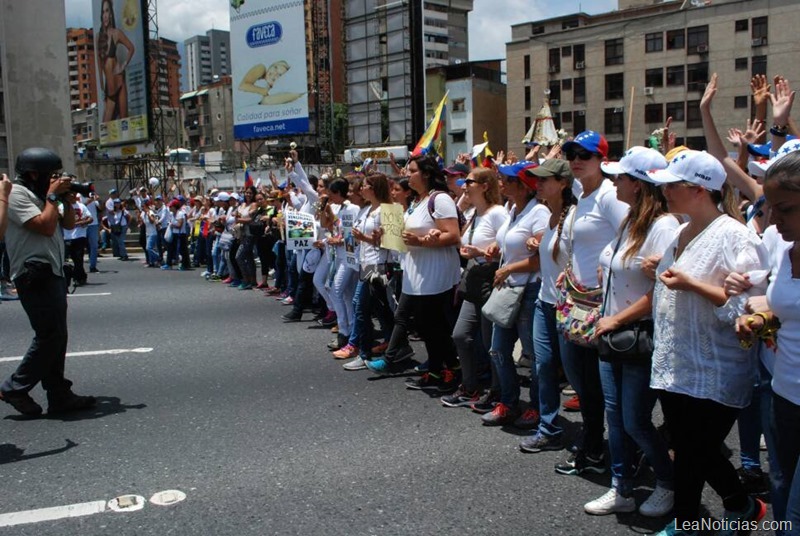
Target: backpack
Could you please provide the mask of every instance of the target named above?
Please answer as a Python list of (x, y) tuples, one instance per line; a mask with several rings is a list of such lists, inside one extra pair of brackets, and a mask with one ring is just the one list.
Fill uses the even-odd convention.
[[(427, 203), (427, 208), (431, 218), (435, 220), (433, 215), (435, 208), (435, 200), (436, 196), (440, 194), (444, 194), (449, 195), (442, 191), (434, 191), (430, 196)], [(466, 224), (466, 219), (463, 213), (459, 207), (456, 204), (459, 232), (461, 232)]]

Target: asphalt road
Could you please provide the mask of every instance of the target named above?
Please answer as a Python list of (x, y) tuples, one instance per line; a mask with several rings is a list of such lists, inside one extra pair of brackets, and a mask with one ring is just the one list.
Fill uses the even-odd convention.
[[(76, 392), (100, 397), (97, 411), (68, 418), (19, 419), (8, 405), (0, 405), (0, 522), (4, 514), (109, 500), (128, 493), (148, 498), (163, 490), (182, 490), (187, 499), (166, 507), (146, 502), (141, 509), (38, 522), (1, 528), (0, 535), (262, 535), (271, 534), (416, 535), (511, 534), (554, 535), (643, 534), (662, 528), (667, 519), (651, 520), (636, 514), (600, 517), (583, 514), (582, 504), (606, 492), (610, 476), (572, 477), (556, 475), (552, 468), (566, 453), (523, 454), (517, 449), (520, 431), (482, 427), (477, 415), (466, 410), (443, 408), (438, 400), (420, 392), (404, 390), (402, 378), (376, 379), (368, 371), (345, 372), (324, 348), (331, 337), (327, 330), (309, 329), (310, 323), (283, 325), (278, 318), (287, 309), (256, 291), (239, 291), (201, 280), (199, 271), (168, 273), (103, 257), (97, 274), (69, 300), (70, 352), (152, 348), (149, 352), (74, 356), (67, 359), (67, 372)], [(0, 357), (22, 356), (32, 333), (18, 301), (0, 304)], [(718, 517), (722, 512), (720, 502), (706, 489), (706, 506)], [(648, 473), (638, 482), (639, 503), (654, 483)], [(0, 376), (10, 374), (17, 362), (0, 360)], [(44, 393), (39, 387), (31, 394), (43, 403)], [(735, 437), (729, 443), (738, 459)]]

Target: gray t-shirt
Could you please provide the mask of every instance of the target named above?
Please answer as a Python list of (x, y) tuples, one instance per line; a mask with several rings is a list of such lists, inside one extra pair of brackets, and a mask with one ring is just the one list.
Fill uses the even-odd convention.
[(22, 275), (25, 270), (24, 263), (30, 260), (38, 261), (50, 264), (52, 270), (55, 275), (63, 277), (63, 267), (65, 256), (65, 249), (61, 226), (58, 222), (55, 233), (49, 237), (29, 230), (24, 227), (24, 223), (41, 214), (46, 204), (24, 186), (14, 185), (9, 196), (8, 218), (9, 223), (5, 239), (10, 262), (10, 275), (12, 280)]

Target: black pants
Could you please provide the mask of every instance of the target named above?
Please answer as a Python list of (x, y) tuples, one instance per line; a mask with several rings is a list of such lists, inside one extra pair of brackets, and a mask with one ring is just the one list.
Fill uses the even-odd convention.
[(458, 361), (456, 349), (451, 335), (453, 330), (456, 316), (454, 305), (454, 288), (443, 293), (434, 295), (409, 295), (402, 292), (395, 313), (394, 320), (395, 324), (385, 356), (388, 361), (393, 361), (397, 353), (407, 345), (407, 334), (411, 329), (411, 318), (413, 317), (417, 332), (424, 341), (428, 358), (428, 371), (439, 374), (443, 367), (454, 369), (458, 367)]
[(234, 280), (242, 281), (242, 274), (239, 265), (236, 260), (236, 256), (238, 252), (240, 246), (240, 242), (238, 239), (234, 239), (231, 244), (229, 252), (229, 265), (230, 277)]
[[(313, 281), (313, 274), (300, 269), (297, 290), (294, 299), (292, 313), (295, 316), (300, 317), (305, 309), (310, 306), (313, 298), (313, 292), (314, 288)], [(293, 265), (290, 269), (294, 269)]]
[(747, 507), (747, 496), (732, 464), (722, 453), (723, 443), (737, 418), (740, 410), (713, 401), (665, 391), (657, 391), (674, 449), (675, 499), (673, 513), (678, 522), (698, 520), (702, 492), (705, 482), (709, 484), (722, 499), (725, 510), (742, 511)]
[(257, 238), (256, 243), (256, 248), (259, 258), (261, 266), (261, 274), (265, 281), (270, 269), (275, 269), (276, 257), (273, 249), (276, 241), (273, 237), (265, 235)]
[(32, 280), (24, 274), (16, 279), (15, 283), (21, 304), (35, 333), (30, 346), (15, 372), (4, 381), (0, 389), (4, 393), (26, 394), (41, 381), (43, 388), (47, 391), (49, 400), (65, 396), (70, 390), (72, 383), (64, 378), (65, 360), (68, 339), (67, 322), (67, 299), (65, 279), (50, 273), (40, 273), (36, 279)]
[(87, 279), (87, 274), (84, 267), (84, 257), (88, 243), (87, 238), (83, 237), (84, 238), (76, 238), (69, 241), (68, 250), (68, 254), (73, 263), (74, 267), (73, 277), (77, 283), (82, 284), (86, 283)]

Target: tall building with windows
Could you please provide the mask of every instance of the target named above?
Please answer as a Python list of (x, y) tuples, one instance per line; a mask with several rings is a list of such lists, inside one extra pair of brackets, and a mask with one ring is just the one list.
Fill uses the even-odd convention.
[[(176, 42), (165, 38), (161, 38), (156, 42), (150, 42), (148, 45), (151, 51), (155, 48), (158, 52), (158, 64), (152, 53), (149, 67), (151, 84), (151, 108), (163, 107), (176, 108), (180, 106), (181, 90), (180, 92), (181, 59)], [(154, 79), (158, 82), (153, 83)]]
[(205, 36), (200, 35), (194, 36), (184, 41), (184, 46), (187, 77), (185, 91), (196, 91), (198, 87), (210, 84), (213, 80), (215, 75), (219, 77), (231, 74), (230, 41), (230, 33), (226, 31), (213, 29), (207, 31)]
[(534, 119), (547, 89), (556, 126), (574, 134), (586, 129), (604, 132), (609, 140), (611, 156), (621, 156), (626, 146), (643, 144), (654, 130), (663, 126), (667, 117), (673, 117), (672, 128), (680, 142), (698, 149), (705, 148), (699, 109), (699, 103), (710, 75), (715, 72), (719, 74), (719, 90), (713, 104), (718, 127), (722, 132), (731, 127), (742, 128), (751, 113), (750, 79), (754, 74), (782, 75), (791, 80), (798, 78), (794, 32), (800, 25), (800, 7), (794, 0), (718, 0), (706, 4), (678, 1), (655, 2), (620, 0), (620, 6), (628, 8), (593, 16), (582, 13), (512, 26), (512, 39), (507, 45), (508, 127), (509, 150), (522, 151), (521, 139)]
[(90, 105), (97, 102), (97, 93), (95, 51), (93, 31), (91, 28), (67, 28), (67, 47), (70, 93), (70, 105), (72, 110), (85, 109), (90, 107)]
[(349, 128), (349, 146), (362, 147), (386, 145), (411, 144), (423, 130), (430, 102), (425, 96), (425, 68), (465, 62), (468, 58), (467, 17), (473, 6), (473, 0), (416, 0), (407, 3), (383, 0), (344, 0), (345, 64)]

